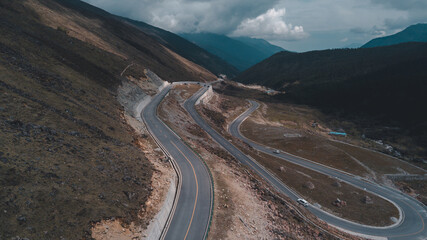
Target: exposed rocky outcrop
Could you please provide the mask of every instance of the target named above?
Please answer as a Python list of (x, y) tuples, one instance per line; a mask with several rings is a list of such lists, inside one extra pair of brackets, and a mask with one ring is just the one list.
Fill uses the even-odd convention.
[(308, 181), (304, 183), (304, 187), (310, 189), (311, 190), (315, 189), (315, 186), (312, 182)]
[(333, 205), (337, 207), (343, 207), (347, 206), (347, 202), (338, 198), (333, 202), (332, 203)]
[(362, 198), (362, 202), (366, 204), (373, 204), (373, 202), (372, 198), (369, 197), (369, 196), (365, 196)]

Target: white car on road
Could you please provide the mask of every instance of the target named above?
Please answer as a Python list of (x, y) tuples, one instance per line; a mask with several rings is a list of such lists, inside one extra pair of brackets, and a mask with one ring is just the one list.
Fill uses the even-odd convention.
[(297, 202), (305, 207), (309, 206), (308, 205), (308, 202), (304, 199), (301, 198), (297, 199)]

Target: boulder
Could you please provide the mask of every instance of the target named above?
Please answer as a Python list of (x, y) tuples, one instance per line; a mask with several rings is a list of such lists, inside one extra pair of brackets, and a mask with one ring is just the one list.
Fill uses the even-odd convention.
[(312, 182), (308, 181), (304, 183), (304, 187), (309, 189), (312, 190), (316, 187), (315, 186)]
[(27, 221), (26, 216), (22, 215), (18, 217), (17, 220), (19, 223), (20, 224), (26, 223)]
[(335, 181), (332, 185), (335, 187), (341, 187), (341, 183), (339, 181)]
[(364, 196), (362, 199), (362, 202), (365, 204), (373, 204), (373, 200), (368, 196)]
[(338, 197), (332, 204), (337, 207), (345, 207), (347, 205), (346, 201), (342, 200), (341, 201)]

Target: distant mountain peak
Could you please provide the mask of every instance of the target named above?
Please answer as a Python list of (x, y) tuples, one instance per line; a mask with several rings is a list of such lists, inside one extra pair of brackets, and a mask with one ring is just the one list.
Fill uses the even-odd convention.
[(417, 23), (419, 24), (415, 24), (408, 27), (402, 31), (392, 35), (373, 39), (364, 45), (363, 44), (362, 48), (367, 48), (393, 45), (408, 42), (427, 42), (427, 23)]
[(203, 48), (209, 52), (221, 58), (241, 71), (245, 70), (278, 52), (286, 51), (282, 48), (271, 44), (267, 41), (263, 39), (252, 38), (248, 37), (230, 37), (229, 36), (206, 32), (199, 33), (184, 33), (180, 35), (190, 41)]

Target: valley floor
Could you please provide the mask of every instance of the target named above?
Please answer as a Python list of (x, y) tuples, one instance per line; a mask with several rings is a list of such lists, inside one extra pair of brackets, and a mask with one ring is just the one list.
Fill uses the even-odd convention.
[[(233, 157), (209, 137), (190, 117), (183, 107), (184, 101), (199, 89), (196, 85), (183, 85), (175, 87), (163, 101), (158, 111), (160, 117), (166, 123), (196, 151), (207, 164), (213, 175), (215, 199), (212, 224), (209, 234), (209, 239), (259, 239), (282, 238), (327, 239), (334, 238), (330, 235), (305, 222), (294, 210), (295, 206), (291, 205), (277, 197), (276, 193), (270, 192), (264, 182), (247, 168), (237, 163)], [(336, 230), (330, 229), (331, 233), (338, 234)], [(298, 209), (304, 212), (305, 209)]]
[[(260, 92), (249, 91), (241, 88), (238, 94), (239, 98), (233, 98), (227, 90), (228, 86), (217, 85), (217, 91), (225, 93), (220, 96), (226, 99), (231, 99), (235, 102), (240, 101), (244, 103), (249, 94), (260, 100), (261, 107), (255, 112), (242, 124), (241, 129), (242, 134), (256, 142), (335, 168), (354, 174), (378, 183), (397, 188), (416, 198), (425, 204), (427, 203), (427, 197), (425, 189), (427, 185), (426, 176), (426, 165), (420, 163), (415, 165), (406, 161), (384, 153), (389, 151), (386, 144), (379, 144), (369, 139), (364, 139), (357, 135), (350, 134), (346, 137), (329, 136), (329, 132), (344, 128), (352, 133), (357, 131), (357, 127), (352, 123), (333, 120), (318, 110), (306, 106), (272, 102)], [(227, 109), (219, 108), (216, 112), (227, 112)]]

